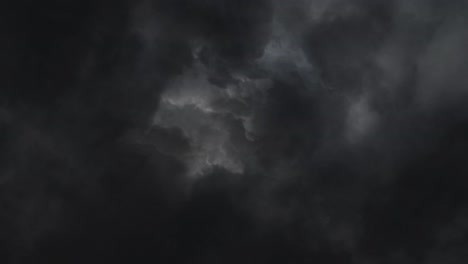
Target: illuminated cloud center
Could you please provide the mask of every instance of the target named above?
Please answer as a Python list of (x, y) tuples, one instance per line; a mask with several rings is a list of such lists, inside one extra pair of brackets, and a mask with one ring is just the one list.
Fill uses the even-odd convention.
[[(266, 87), (265, 81), (251, 80), (242, 76), (233, 76), (237, 79), (238, 84), (222, 88), (215, 86), (208, 81), (207, 70), (203, 65), (197, 63), (194, 67), (173, 81), (162, 96), (159, 109), (154, 118), (154, 124), (163, 127), (173, 127), (180, 128), (191, 142), (192, 151), (186, 158), (186, 163), (190, 176), (195, 177), (202, 174), (207, 170), (215, 166), (223, 168), (233, 173), (243, 173), (245, 166), (243, 159), (243, 155), (239, 153), (239, 149), (253, 139), (254, 127), (252, 123), (253, 115), (252, 106), (255, 93)], [(244, 140), (239, 142), (234, 139), (231, 120), (238, 121), (244, 133)]]
[[(287, 80), (291, 78), (291, 73), (298, 73), (304, 84), (311, 88), (317, 79), (315, 71), (302, 50), (295, 40), (291, 40), (291, 35), (280, 27), (275, 27), (276, 29), (265, 48), (263, 56), (257, 60), (254, 67), (264, 73), (264, 77), (250, 78), (246, 72), (234, 72), (229, 70), (227, 84), (224, 88), (218, 86), (209, 81), (209, 76), (213, 67), (201, 63), (199, 58), (201, 47), (195, 47), (193, 54), (195, 61), (195, 65), (170, 83), (161, 98), (159, 109), (155, 116), (154, 124), (163, 127), (173, 127), (180, 128), (191, 142), (193, 152), (185, 159), (191, 176), (202, 175), (206, 170), (214, 166), (221, 167), (233, 173), (243, 173), (249, 156), (251, 142), (255, 140), (257, 116), (262, 111), (261, 106), (265, 103), (267, 91), (272, 84), (271, 75), (278, 79)], [(240, 128), (242, 137), (241, 140), (237, 134)]]

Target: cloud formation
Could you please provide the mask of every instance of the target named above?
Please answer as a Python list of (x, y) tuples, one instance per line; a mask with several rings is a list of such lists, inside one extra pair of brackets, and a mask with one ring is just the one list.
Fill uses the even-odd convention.
[(467, 1), (461, 0), (446, 2), (431, 0), (393, 1), (349, 0), (255, 0), (225, 1), (214, 0), (64, 1), (13, 1), (1, 9), (0, 86), (0, 260), (4, 263), (136, 263), (140, 262), (193, 263), (466, 263), (467, 180), (468, 114), (467, 104), (468, 66)]

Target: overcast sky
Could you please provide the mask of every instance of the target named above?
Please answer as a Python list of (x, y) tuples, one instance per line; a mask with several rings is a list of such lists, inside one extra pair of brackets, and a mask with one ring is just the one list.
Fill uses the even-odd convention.
[(8, 264), (62, 263), (144, 263), (237, 264), (241, 263), (406, 264), (468, 264), (468, 0), (455, 0), (46, 0), (38, 1), (19, 0), (4, 2), (0, 8), (0, 262)]

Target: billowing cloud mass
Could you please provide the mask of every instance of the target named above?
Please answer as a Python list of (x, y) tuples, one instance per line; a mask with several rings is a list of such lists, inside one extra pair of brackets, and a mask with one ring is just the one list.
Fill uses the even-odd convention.
[(0, 10), (0, 66), (0, 263), (40, 263), (394, 263), (455, 264), (468, 263), (468, 154), (468, 2), (464, 0), (289, 0), (97, 0), (8, 1)]

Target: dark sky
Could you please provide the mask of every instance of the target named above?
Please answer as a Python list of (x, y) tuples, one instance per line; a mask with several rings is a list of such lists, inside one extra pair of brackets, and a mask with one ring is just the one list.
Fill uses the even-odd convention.
[(403, 264), (468, 264), (468, 0), (39, 0), (10, 0), (0, 3), (0, 263), (10, 264), (48, 263), (153, 263), (228, 264), (232, 263)]

